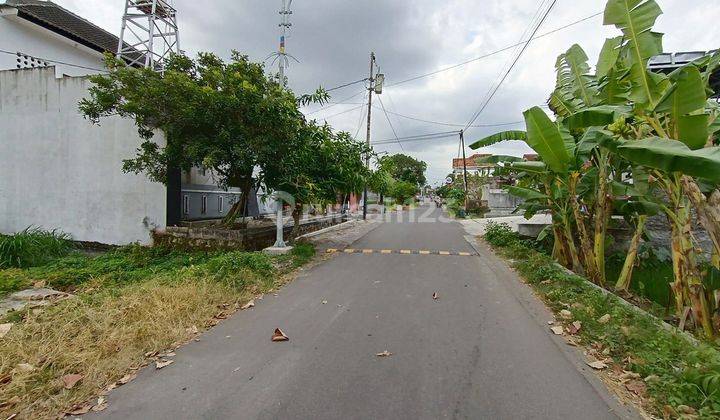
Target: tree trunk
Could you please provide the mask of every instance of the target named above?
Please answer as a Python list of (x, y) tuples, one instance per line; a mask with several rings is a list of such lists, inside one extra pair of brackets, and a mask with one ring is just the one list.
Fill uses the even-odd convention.
[(594, 225), (594, 257), (599, 281), (602, 286), (606, 280), (605, 265), (605, 242), (611, 202), (608, 199), (607, 167), (609, 166), (607, 150), (601, 149), (598, 167), (599, 171), (598, 176), (598, 190), (596, 200), (596, 204)]
[(590, 238), (585, 223), (585, 218), (581, 210), (580, 205), (577, 199), (576, 190), (579, 174), (574, 174), (570, 176), (569, 189), (570, 200), (573, 211), (580, 240), (580, 244), (583, 258), (585, 271), (590, 280), (597, 284), (602, 284), (597, 268), (596, 257), (594, 251), (593, 243)]
[(290, 236), (293, 240), (298, 236), (300, 229), (300, 221), (302, 214), (302, 204), (296, 203), (292, 213), (294, 224)]
[(703, 193), (702, 193), (697, 184), (691, 177), (683, 176), (682, 179), (683, 190), (692, 203), (696, 211), (700, 223), (707, 232), (714, 246), (714, 254), (720, 254), (720, 191), (716, 190), (710, 196), (708, 200)]
[(229, 227), (233, 225), (238, 217), (243, 217), (247, 215), (248, 202), (250, 193), (252, 189), (252, 171), (248, 175), (232, 177), (230, 185), (236, 187), (240, 187), (241, 191), (241, 195), (240, 200), (233, 204), (227, 215), (222, 220), (221, 224)]
[(614, 289), (621, 291), (628, 291), (631, 285), (632, 275), (635, 264), (639, 246), (647, 217), (647, 216), (641, 214), (638, 218), (637, 226), (629, 247), (625, 262)]

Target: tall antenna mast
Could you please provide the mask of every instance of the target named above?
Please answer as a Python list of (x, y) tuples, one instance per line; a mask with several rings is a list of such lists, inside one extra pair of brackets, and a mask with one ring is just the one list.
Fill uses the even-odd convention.
[(278, 25), (281, 29), (280, 43), (278, 51), (270, 55), (268, 58), (274, 57), (273, 62), (277, 61), (278, 63), (280, 81), (283, 86), (287, 84), (287, 80), (285, 75), (285, 71), (289, 66), (289, 61), (288, 57), (296, 61), (298, 60), (291, 55), (287, 54), (286, 49), (286, 42), (287, 34), (292, 25), (290, 21), (290, 15), (292, 15), (290, 8), (293, 0), (282, 0), (282, 8), (279, 13), (281, 16), (281, 23)]
[(171, 53), (180, 53), (179, 34), (176, 15), (177, 11), (168, 0), (125, 0), (125, 12), (123, 16), (120, 37), (117, 52), (117, 58), (124, 60), (129, 66), (144, 67), (162, 72)]

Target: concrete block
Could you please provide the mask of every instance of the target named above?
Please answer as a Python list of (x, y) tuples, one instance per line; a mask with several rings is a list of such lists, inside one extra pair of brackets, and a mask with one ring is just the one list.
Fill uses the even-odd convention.
[(263, 253), (270, 255), (286, 255), (290, 253), (294, 247), (288, 246), (284, 247), (270, 247), (263, 249)]

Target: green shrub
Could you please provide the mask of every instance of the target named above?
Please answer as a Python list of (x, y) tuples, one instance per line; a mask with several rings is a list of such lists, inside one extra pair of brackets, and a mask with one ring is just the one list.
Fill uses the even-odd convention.
[(520, 240), (519, 235), (511, 229), (509, 225), (505, 223), (498, 223), (490, 221), (486, 226), (485, 235), (484, 237), (492, 246), (505, 247), (518, 243)]
[(24, 268), (43, 265), (59, 257), (67, 255), (73, 248), (73, 244), (69, 235), (58, 230), (49, 231), (36, 228), (27, 227), (24, 231), (11, 235), (0, 235), (0, 269), (9, 268)]

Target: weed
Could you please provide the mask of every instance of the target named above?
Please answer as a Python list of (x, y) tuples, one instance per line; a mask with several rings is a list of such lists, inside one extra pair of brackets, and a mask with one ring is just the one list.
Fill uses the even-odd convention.
[(69, 235), (57, 230), (48, 231), (37, 228), (28, 227), (24, 231), (11, 235), (0, 235), (0, 269), (16, 267), (17, 268), (23, 268), (42, 265), (58, 257), (66, 255), (73, 249), (73, 244)]

